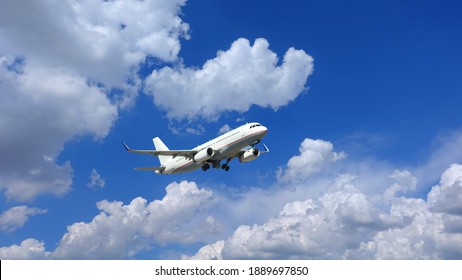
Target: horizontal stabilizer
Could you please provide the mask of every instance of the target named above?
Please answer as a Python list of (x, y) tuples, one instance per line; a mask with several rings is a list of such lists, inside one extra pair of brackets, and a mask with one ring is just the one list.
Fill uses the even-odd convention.
[(140, 154), (149, 154), (155, 156), (173, 156), (171, 157), (179, 156), (183, 156), (189, 158), (193, 158), (194, 156), (198, 151), (194, 150), (138, 150), (129, 148), (127, 144), (123, 142), (125, 149), (129, 152)]

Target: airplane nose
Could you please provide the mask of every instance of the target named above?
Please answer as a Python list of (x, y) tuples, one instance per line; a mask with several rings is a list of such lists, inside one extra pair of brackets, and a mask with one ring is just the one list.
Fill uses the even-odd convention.
[(268, 131), (267, 127), (263, 126), (261, 128), (263, 136), (265, 136), (266, 135)]

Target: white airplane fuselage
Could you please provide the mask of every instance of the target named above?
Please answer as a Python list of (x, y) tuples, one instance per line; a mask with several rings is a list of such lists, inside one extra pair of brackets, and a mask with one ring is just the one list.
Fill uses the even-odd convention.
[[(213, 156), (205, 161), (197, 161), (193, 158), (189, 158), (184, 156), (177, 156), (173, 157), (168, 161), (163, 164), (164, 170), (155, 172), (163, 174), (176, 174), (194, 171), (204, 166), (204, 164), (212, 164), (214, 168), (219, 168), (221, 160), (230, 159), (236, 156), (240, 151), (246, 147), (251, 146), (260, 141), (264, 137), (265, 137), (268, 131), (266, 127), (261, 125), (258, 123), (248, 123), (226, 133), (199, 146), (192, 150), (201, 151), (210, 148), (214, 151)], [(248, 161), (241, 153), (240, 162), (246, 162), (255, 159), (249, 154)], [(258, 157), (259, 154), (254, 157)]]

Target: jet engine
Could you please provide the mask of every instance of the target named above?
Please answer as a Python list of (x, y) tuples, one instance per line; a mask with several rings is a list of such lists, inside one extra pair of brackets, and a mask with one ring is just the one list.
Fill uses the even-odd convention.
[(214, 150), (213, 149), (209, 147), (209, 148), (204, 149), (195, 154), (193, 159), (194, 159), (195, 162), (202, 162), (206, 161), (211, 158), (212, 158), (214, 154)]
[(254, 160), (260, 155), (260, 151), (256, 148), (251, 148), (247, 150), (239, 157), (239, 161), (242, 162), (249, 162)]

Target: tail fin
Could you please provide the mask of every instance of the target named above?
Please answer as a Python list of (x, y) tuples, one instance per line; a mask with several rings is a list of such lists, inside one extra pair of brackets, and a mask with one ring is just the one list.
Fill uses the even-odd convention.
[[(169, 150), (168, 148), (162, 141), (159, 137), (155, 137), (154, 139), (153, 137), (153, 143), (155, 147), (156, 150), (160, 151), (165, 150)], [(168, 161), (172, 159), (172, 156), (159, 155), (158, 157), (161, 165), (164, 166)]]

